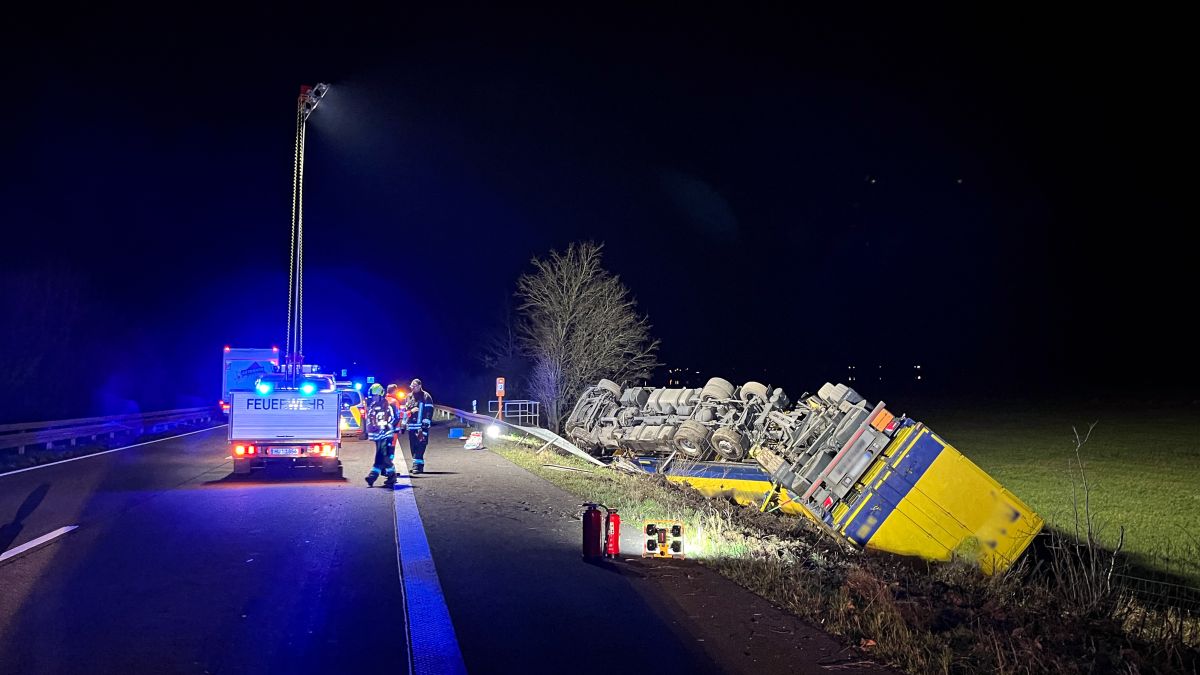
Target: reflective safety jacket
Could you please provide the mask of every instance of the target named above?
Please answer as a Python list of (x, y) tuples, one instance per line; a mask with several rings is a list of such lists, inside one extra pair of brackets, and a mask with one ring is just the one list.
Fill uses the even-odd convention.
[(423, 391), (419, 394), (411, 394), (407, 401), (407, 430), (428, 430), (432, 421), (434, 401), (428, 391)]
[(408, 411), (398, 398), (391, 396), (386, 396), (386, 399), (392, 410), (395, 418), (395, 424), (396, 430), (401, 430), (405, 428), (404, 424), (408, 416)]
[[(381, 423), (376, 431), (368, 433), (368, 438), (373, 441), (380, 441), (388, 438), (400, 428), (401, 416), (400, 418), (398, 406), (394, 405), (392, 399), (386, 399), (387, 404), (386, 409), (388, 414), (386, 420), (380, 420)], [(376, 414), (376, 409), (372, 407), (376, 405), (377, 401), (373, 400), (368, 404), (366, 415), (370, 416)]]

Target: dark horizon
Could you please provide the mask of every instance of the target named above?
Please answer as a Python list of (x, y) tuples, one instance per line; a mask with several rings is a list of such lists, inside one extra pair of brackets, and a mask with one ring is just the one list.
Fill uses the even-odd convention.
[[(20, 64), (9, 83), (0, 217), (6, 252), (0, 361), (6, 380), (4, 422), (216, 403), (221, 347), (283, 346), (293, 109), (300, 84), (333, 84), (310, 123), (306, 170), (306, 349), (308, 360), (401, 381), (418, 375), (447, 404), (487, 398), (490, 378), (472, 352), (499, 320), (530, 257), (583, 239), (605, 242), (607, 266), (624, 279), (662, 341), (661, 362), (730, 378), (765, 371), (764, 379), (798, 393), (844, 377), (848, 366), (923, 367), (925, 394), (972, 396), (1041, 395), (1101, 396), (1148, 391), (1190, 399), (1197, 367), (1180, 311), (1190, 305), (1193, 234), (1177, 235), (1187, 175), (1176, 167), (1183, 126), (1181, 29), (1076, 13), (995, 16), (890, 10), (849, 16), (657, 10), (585, 17), (561, 9), (521, 14), (492, 9), (443, 14), (430, 10), (285, 19), (267, 15), (197, 16), (182, 24), (155, 15), (75, 14), (32, 21), (4, 46), (9, 63)], [(860, 389), (870, 398), (895, 398), (895, 386), (864, 379)]]

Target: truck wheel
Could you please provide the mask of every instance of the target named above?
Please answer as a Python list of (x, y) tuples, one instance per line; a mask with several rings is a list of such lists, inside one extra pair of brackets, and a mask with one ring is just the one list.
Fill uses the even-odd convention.
[(621, 387), (616, 383), (607, 379), (601, 379), (597, 386), (613, 394), (614, 397), (620, 398), (621, 394)]
[(714, 432), (711, 439), (711, 443), (716, 453), (727, 460), (737, 462), (744, 458), (749, 447), (748, 439), (737, 431), (731, 428), (723, 427)]
[(768, 390), (766, 386), (757, 382), (751, 381), (742, 385), (739, 398), (743, 401), (749, 402), (754, 397), (759, 397), (765, 404), (769, 399)]
[(233, 459), (233, 473), (237, 475), (247, 475), (251, 473), (250, 459)]
[(695, 460), (701, 460), (708, 452), (708, 447), (709, 430), (702, 424), (693, 420), (686, 420), (677, 429), (672, 439), (673, 443), (678, 450), (689, 458)]
[(727, 399), (733, 396), (735, 388), (731, 383), (722, 378), (711, 378), (702, 389), (700, 397), (702, 400), (708, 398), (723, 399)]

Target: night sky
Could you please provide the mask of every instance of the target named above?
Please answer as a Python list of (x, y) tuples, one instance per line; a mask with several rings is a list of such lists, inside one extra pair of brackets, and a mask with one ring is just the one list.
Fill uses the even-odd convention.
[(344, 11), (333, 5), (297, 18), (266, 10), (217, 15), (62, 13), (7, 27), (0, 210), (4, 257), (0, 369), (8, 421), (216, 402), (221, 346), (283, 346), (295, 99), (301, 83), (331, 82), (332, 89), (310, 121), (306, 170), (305, 342), (308, 360), (396, 380), (420, 376), (439, 399), (460, 404), (490, 393), (473, 350), (499, 322), (530, 257), (581, 239), (603, 241), (608, 267), (623, 277), (654, 326), (664, 364), (809, 390), (846, 374), (848, 365), (888, 367), (893, 377), (859, 389), (872, 398), (891, 397), (920, 363), (931, 391), (965, 394), (1186, 389), (1197, 373), (1190, 324), (1196, 237), (1189, 222), (1194, 134), (1183, 122), (1187, 81), (1180, 23), (1169, 18), (941, 11), (814, 16), (781, 9), (737, 13), (684, 8), (569, 15), (568, 10)]

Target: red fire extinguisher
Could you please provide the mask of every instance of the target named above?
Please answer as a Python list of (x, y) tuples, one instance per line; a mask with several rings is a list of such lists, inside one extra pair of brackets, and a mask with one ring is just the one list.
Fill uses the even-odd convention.
[(608, 513), (606, 521), (605, 552), (606, 557), (611, 558), (617, 558), (620, 554), (620, 517), (616, 509), (608, 509)]
[(585, 503), (586, 509), (582, 516), (583, 526), (582, 555), (585, 560), (596, 560), (601, 558), (603, 554), (603, 517), (597, 504), (593, 503)]

